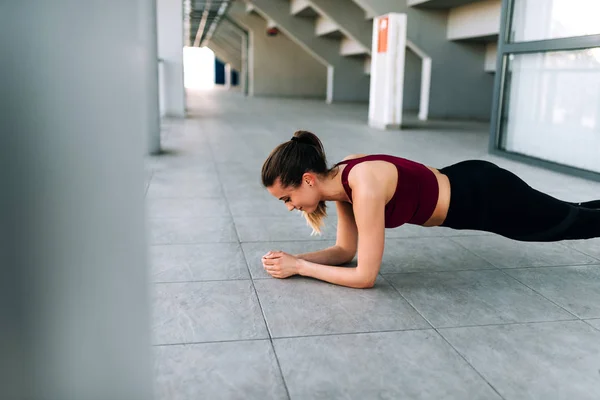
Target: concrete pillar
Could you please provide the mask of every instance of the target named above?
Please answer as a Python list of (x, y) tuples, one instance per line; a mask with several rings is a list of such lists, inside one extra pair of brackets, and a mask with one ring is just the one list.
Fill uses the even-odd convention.
[(375, 18), (373, 26), (372, 64), (369, 109), (369, 125), (382, 129), (399, 129), (402, 123), (404, 74), (406, 45), (406, 14), (391, 13), (384, 16)]
[(145, 53), (146, 61), (144, 65), (147, 76), (145, 78), (145, 88), (147, 92), (145, 96), (146, 106), (146, 121), (147, 125), (146, 129), (148, 139), (147, 144), (148, 154), (156, 154), (160, 153), (161, 147), (160, 139), (161, 135), (159, 101), (159, 78), (158, 55), (157, 20), (157, 7), (156, 0), (139, 0), (140, 10), (139, 14), (140, 20), (139, 24), (141, 31), (142, 49)]
[(227, 89), (231, 89), (232, 79), (232, 73), (231, 64), (227, 63), (226, 65), (225, 63), (225, 88)]
[(242, 37), (242, 58), (241, 62), (243, 67), (237, 72), (241, 73), (239, 75), (241, 88), (244, 95), (248, 95), (249, 93), (249, 42), (248, 33), (245, 33)]
[[(346, 57), (340, 54), (340, 45), (339, 41), (316, 36), (313, 22), (309, 19), (298, 17), (291, 14), (288, 2), (264, 0), (252, 0), (252, 4), (257, 12), (265, 19), (274, 22), (284, 34), (304, 49), (327, 68), (327, 88), (326, 99), (327, 103), (338, 102), (366, 102), (369, 98), (369, 89), (370, 77), (364, 73), (364, 60), (357, 57)], [(235, 2), (230, 11), (230, 16), (234, 12)]]
[(164, 62), (165, 112), (167, 116), (176, 117), (185, 117), (185, 91), (184, 87), (183, 54), (184, 39), (183, 38), (183, 2), (180, 0), (157, 0), (158, 14), (158, 52), (159, 56)]
[[(484, 71), (485, 49), (483, 45), (448, 41), (447, 35), (448, 21), (448, 11), (443, 9), (425, 9), (408, 6), (407, 0), (352, 0), (364, 9), (367, 15), (378, 16), (393, 12), (407, 14), (407, 41), (414, 44), (431, 58), (431, 82), (429, 116), (435, 118), (452, 118), (483, 120), (490, 119), (494, 76)], [(420, 62), (415, 57), (411, 62), (407, 56), (405, 76), (405, 101), (407, 96), (416, 100), (420, 89), (414, 83), (418, 81)], [(405, 109), (413, 108), (408, 106), (404, 101)], [(414, 106), (420, 103), (415, 101)]]
[(0, 123), (0, 265), (0, 349), (0, 399), (59, 399), (63, 400), (152, 399), (152, 368), (144, 209), (144, 175), (146, 94), (140, 74), (147, 60), (140, 39), (140, 0), (123, 0), (109, 4), (68, 0), (3, 1), (0, 7), (0, 37), (7, 38), (2, 47)]

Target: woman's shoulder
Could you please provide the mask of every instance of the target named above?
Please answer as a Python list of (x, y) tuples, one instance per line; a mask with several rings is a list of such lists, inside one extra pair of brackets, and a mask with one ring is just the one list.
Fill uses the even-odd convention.
[[(370, 163), (364, 163), (359, 161), (350, 166), (350, 168), (344, 168), (346, 177), (346, 181), (352, 190), (364, 185), (368, 189), (372, 189), (374, 185), (379, 185), (384, 177), (381, 173), (381, 169)], [(377, 155), (367, 154), (350, 154), (343, 159), (340, 163), (345, 163), (350, 160), (366, 158), (366, 161), (376, 161), (380, 159)]]
[(353, 159), (360, 158), (368, 156), (368, 154), (350, 154), (342, 159), (341, 161), (345, 161)]

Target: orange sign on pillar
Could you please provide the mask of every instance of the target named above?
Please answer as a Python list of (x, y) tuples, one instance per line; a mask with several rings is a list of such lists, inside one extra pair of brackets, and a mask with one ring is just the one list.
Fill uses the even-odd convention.
[(378, 33), (378, 53), (383, 53), (387, 52), (388, 38), (388, 26), (389, 24), (388, 17), (383, 17), (379, 20)]

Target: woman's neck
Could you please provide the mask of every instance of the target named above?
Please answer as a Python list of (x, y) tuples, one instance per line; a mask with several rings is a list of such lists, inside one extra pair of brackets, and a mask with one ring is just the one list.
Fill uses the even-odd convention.
[(344, 188), (341, 181), (341, 171), (334, 175), (329, 175), (324, 179), (320, 181), (321, 200), (326, 201), (343, 201), (347, 202), (348, 198)]

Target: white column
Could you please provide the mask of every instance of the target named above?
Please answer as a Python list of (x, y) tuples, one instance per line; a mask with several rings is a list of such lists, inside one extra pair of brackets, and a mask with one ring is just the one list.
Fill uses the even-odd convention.
[(239, 75), (239, 79), (241, 90), (243, 94), (248, 95), (249, 93), (248, 81), (249, 75), (249, 54), (248, 56), (249, 48), (248, 50), (249, 44), (249, 38), (247, 33), (243, 33), (241, 36), (242, 40), (242, 63), (241, 70)]
[(369, 125), (381, 129), (387, 129), (400, 128), (402, 121), (403, 90), (404, 78), (406, 39), (406, 14), (391, 13), (373, 19), (373, 36), (371, 62), (371, 76), (369, 110)]
[(139, 40), (139, 0), (124, 0), (109, 3), (62, 0), (3, 1), (0, 7), (0, 37), (7, 38), (2, 47), (0, 126), (0, 293), (0, 345), (1, 399), (47, 399), (80, 400), (123, 399), (141, 400), (152, 399), (152, 368), (144, 211), (145, 99), (146, 91), (139, 76), (146, 62)]
[(225, 83), (225, 85), (224, 85), (227, 90), (231, 89), (232, 79), (232, 73), (231, 64), (227, 63), (226, 63), (224, 67)]
[(158, 45), (157, 32), (157, 7), (156, 0), (138, 0), (140, 7), (139, 18), (140, 16), (140, 32), (142, 48), (146, 59), (144, 64), (146, 75), (144, 80), (146, 92), (145, 98), (146, 110), (147, 136), (148, 140), (147, 145), (149, 154), (158, 154), (161, 149), (160, 134), (159, 85)]
[(158, 51), (159, 57), (163, 60), (164, 68), (165, 104), (167, 116), (176, 117), (185, 117), (185, 95), (183, 69), (183, 48), (184, 44), (183, 31), (183, 2), (180, 0), (157, 0), (158, 14)]

